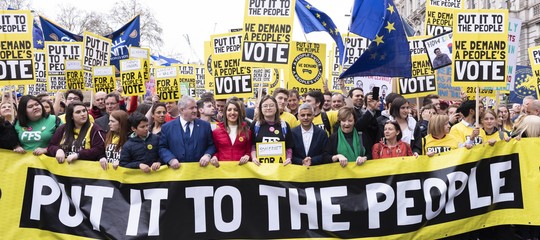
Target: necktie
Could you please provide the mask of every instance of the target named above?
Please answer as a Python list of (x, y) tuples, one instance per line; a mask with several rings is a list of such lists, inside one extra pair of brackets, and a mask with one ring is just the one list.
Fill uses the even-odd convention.
[(186, 128), (185, 128), (186, 130), (184, 134), (184, 140), (186, 141), (190, 139), (190, 122), (187, 122), (186, 124)]

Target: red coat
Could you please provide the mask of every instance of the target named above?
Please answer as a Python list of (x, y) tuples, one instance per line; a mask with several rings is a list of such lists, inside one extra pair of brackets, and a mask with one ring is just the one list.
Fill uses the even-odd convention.
[[(234, 145), (231, 142), (228, 132), (227, 132), (223, 122), (219, 122), (217, 126), (213, 133), (214, 144), (216, 148), (216, 153), (214, 154), (218, 159), (220, 161), (239, 161), (242, 156), (246, 155), (250, 156), (252, 144), (251, 135), (250, 129), (246, 134), (237, 135)], [(245, 121), (242, 126), (246, 125)]]
[(397, 145), (392, 147), (387, 146), (383, 140), (380, 141), (380, 142), (374, 145), (372, 149), (373, 159), (390, 158), (397, 157), (412, 156), (413, 154), (410, 145), (402, 141), (398, 141)]

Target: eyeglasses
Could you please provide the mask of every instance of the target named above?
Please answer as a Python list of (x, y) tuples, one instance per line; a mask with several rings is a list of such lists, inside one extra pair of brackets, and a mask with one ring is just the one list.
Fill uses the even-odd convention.
[(273, 108), (276, 106), (273, 104), (267, 104), (269, 105), (266, 104), (261, 106), (263, 107), (261, 108)]

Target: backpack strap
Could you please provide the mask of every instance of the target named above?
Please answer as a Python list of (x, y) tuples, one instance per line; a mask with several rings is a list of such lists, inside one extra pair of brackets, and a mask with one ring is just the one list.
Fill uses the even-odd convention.
[(321, 116), (324, 126), (325, 130), (330, 134), (332, 133), (332, 131), (330, 123), (327, 115), (326, 112), (320, 112)]
[(422, 155), (428, 154), (426, 152), (425, 146), (426, 148), (426, 139), (424, 136), (422, 139)]
[(285, 137), (286, 139), (287, 129), (287, 123), (283, 120), (281, 120), (281, 126), (284, 139)]
[(254, 128), (255, 136), (256, 137), (257, 137), (260, 129), (260, 122), (256, 121)]

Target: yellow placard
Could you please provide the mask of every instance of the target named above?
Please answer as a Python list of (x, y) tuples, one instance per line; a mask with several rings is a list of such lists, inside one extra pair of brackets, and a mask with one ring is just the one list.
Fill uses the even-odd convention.
[(65, 73), (67, 89), (73, 89), (84, 90), (85, 88), (85, 74), (83, 68), (82, 61), (78, 60), (65, 60)]
[(106, 94), (113, 92), (116, 88), (116, 86), (115, 67), (110, 65), (108, 66), (96, 66), (92, 67), (93, 73), (92, 72), (93, 80), (94, 92), (97, 92), (102, 91), (108, 93)]
[(91, 32), (85, 31), (83, 34), (83, 47), (84, 45), (83, 53), (84, 59), (83, 57), (84, 72), (85, 88), (89, 89), (93, 88), (92, 67), (95, 66), (106, 66), (110, 64), (111, 54), (112, 40), (108, 38), (101, 36)]
[(34, 71), (34, 63), (33, 28), (33, 16), (31, 12), (27, 10), (0, 10), (0, 37), (1, 41), (0, 52), (0, 85), (35, 84)]
[(179, 80), (183, 85), (187, 86), (187, 95), (191, 96), (192, 97), (196, 97), (196, 84), (197, 72), (196, 65), (192, 64), (174, 64), (174, 66), (178, 68), (178, 75)]
[(83, 56), (83, 47), (82, 42), (50, 42), (45, 42), (46, 60), (47, 88), (49, 92), (53, 92), (62, 91), (66, 90), (66, 81), (64, 73), (65, 65), (65, 60), (82, 60)]
[(120, 60), (121, 83), (122, 89), (122, 96), (135, 96), (142, 95), (146, 94), (146, 89), (144, 77), (143, 66), (143, 59), (129, 59), (125, 60)]
[(313, 90), (321, 90), (323, 87), (325, 75), (326, 55), (326, 45), (324, 44), (307, 42), (294, 42), (293, 43), (291, 54), (291, 65), (288, 80), (286, 83), (289, 89), (296, 89), (301, 95)]
[(206, 92), (205, 85), (205, 75), (206, 70), (205, 69), (205, 65), (195, 65), (196, 78), (195, 89), (195, 96), (199, 99), (201, 95)]
[(280, 163), (282, 164), (285, 160), (286, 159), (286, 155), (285, 142), (281, 141), (279, 142), (260, 142), (256, 143), (256, 152), (257, 158), (260, 163)]
[(241, 60), (253, 67), (282, 68), (289, 63), (289, 54), (292, 49), (292, 37), (295, 7), (296, 1), (284, 0), (286, 1), (260, 1), (246, 0), (244, 19), (244, 40), (242, 43), (242, 55)]
[(209, 41), (205, 41), (204, 44), (204, 61), (205, 59), (204, 67), (205, 65), (204, 75), (205, 83), (204, 81), (206, 91), (209, 91), (213, 93), (214, 85), (214, 80), (212, 62), (212, 55), (213, 57), (212, 51), (213, 53), (211, 42)]
[(451, 31), (453, 24), (453, 18), (455, 13), (465, 8), (465, 0), (426, 0), (425, 26), (424, 34), (430, 36), (435, 36), (445, 32)]
[[(538, 94), (538, 88), (540, 85), (540, 46), (535, 46), (537, 47), (532, 47), (528, 49), (529, 54), (529, 58), (533, 75), (533, 76), (530, 81), (533, 81), (534, 85), (536, 88)], [(527, 84), (530, 86), (533, 84)]]
[(241, 52), (243, 32), (233, 32), (231, 33), (219, 34), (211, 36), (212, 62), (212, 69), (214, 81), (214, 95), (216, 99), (225, 99), (234, 96), (241, 98), (250, 98), (253, 94), (253, 89), (251, 75), (251, 63), (241, 62)]
[(454, 16), (453, 35), (452, 44), (454, 51), (452, 54), (452, 60), (453, 72), (452, 85), (464, 87), (470, 86), (489, 87), (506, 87), (507, 58), (508, 42), (508, 10), (462, 10)]
[(178, 71), (178, 67), (174, 66), (167, 67), (156, 67), (154, 71), (155, 75), (155, 88), (158, 95), (160, 99), (160, 101), (165, 102), (177, 101), (181, 98), (180, 89), (180, 83)]
[(437, 94), (437, 85), (435, 73), (432, 69), (430, 61), (425, 47), (422, 41), (428, 38), (428, 36), (417, 36), (408, 38), (409, 45), (411, 53), (412, 69), (412, 78), (398, 78), (397, 82), (398, 86), (398, 94), (399, 94), (407, 98), (422, 97), (431, 94)]
[(25, 94), (32, 95), (38, 95), (38, 94), (47, 92), (46, 80), (45, 61), (45, 51), (43, 50), (35, 49), (34, 52), (34, 67), (36, 83), (31, 85), (26, 85)]
[(143, 59), (144, 78), (146, 82), (150, 80), (150, 48), (133, 47), (129, 47), (128, 52), (129, 50), (129, 58), (138, 58)]

